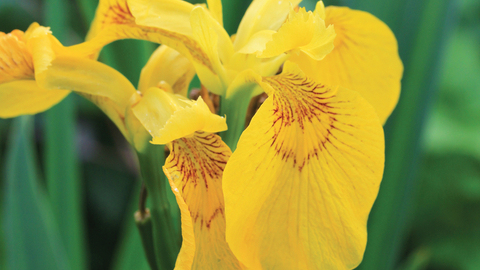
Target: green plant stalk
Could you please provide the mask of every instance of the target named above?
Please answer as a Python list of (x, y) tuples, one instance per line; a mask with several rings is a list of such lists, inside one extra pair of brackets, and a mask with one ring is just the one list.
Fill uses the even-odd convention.
[(149, 265), (152, 270), (158, 270), (156, 260), (156, 256), (154, 252), (155, 250), (154, 246), (153, 227), (150, 212), (147, 208), (146, 211), (143, 215), (141, 211), (137, 211), (135, 214), (135, 222), (139, 232), (147, 259)]
[[(397, 108), (388, 121), (386, 127), (386, 163), (384, 175), (379, 194), (369, 220), (369, 234), (367, 248), (364, 259), (359, 269), (380, 269), (391, 270), (397, 266), (407, 227), (411, 201), (413, 195), (420, 151), (420, 141), (427, 108), (435, 89), (439, 63), (439, 56), (448, 32), (448, 25), (452, 20), (451, 6), (454, 1), (448, 0), (428, 0), (422, 2), (419, 24), (416, 28), (414, 33), (410, 33), (410, 41), (404, 42), (411, 45), (411, 51), (403, 51), (401, 55), (405, 65), (405, 71), (402, 92)], [(412, 1), (407, 1), (406, 6), (415, 6)], [(408, 23), (411, 18), (406, 16), (404, 20)]]
[[(139, 231), (134, 221), (133, 217), (138, 208), (139, 197), (138, 194), (134, 194), (130, 200), (126, 218), (122, 224), (123, 226), (121, 236), (120, 235), (121, 242), (116, 252), (113, 262), (112, 270), (129, 270), (133, 269), (138, 270), (151, 270), (144, 251), (142, 240), (140, 237)], [(140, 185), (135, 185), (134, 190), (140, 190)]]
[(151, 207), (150, 209), (152, 224), (153, 244), (155, 251), (157, 265), (159, 269), (166, 270), (170, 270), (174, 268), (177, 256), (180, 249), (181, 237), (178, 230), (174, 228), (174, 218), (172, 214), (172, 208), (169, 200), (167, 187), (165, 183), (167, 180), (163, 172), (162, 167), (165, 163), (165, 153), (164, 146), (152, 145), (147, 145), (145, 150), (141, 153), (137, 152), (140, 166), (141, 175), (147, 189)]
[(14, 120), (14, 124), (8, 142), (8, 150), (6, 158), (6, 174), (4, 190), (3, 213), (3, 232), (6, 244), (6, 258), (7, 269), (72, 269), (70, 265), (55, 223), (48, 199), (42, 186), (39, 186), (39, 175), (33, 143), (33, 116), (23, 116)]
[[(83, 194), (80, 181), (75, 138), (75, 118), (76, 114), (75, 101), (75, 96), (69, 95), (68, 97), (45, 113), (45, 173), (48, 193), (54, 215), (60, 231), (61, 238), (73, 270), (81, 270), (86, 268), (85, 233), (83, 211)], [(53, 35), (65, 44), (69, 25), (68, 20), (68, 0), (45, 0), (45, 24), (51, 27)]]

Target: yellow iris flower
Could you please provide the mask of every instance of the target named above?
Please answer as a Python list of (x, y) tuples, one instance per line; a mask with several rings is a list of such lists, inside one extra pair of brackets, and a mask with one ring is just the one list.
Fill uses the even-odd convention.
[[(49, 49), (50, 56), (37, 64), (26, 34), (22, 37), (17, 32), (0, 37), (6, 46), (18, 46), (19, 55), (33, 55), (23, 63), (21, 72), (0, 75), (0, 96), (4, 89), (15, 89), (11, 82), (24, 81), (39, 85), (43, 91), (57, 91), (74, 90), (88, 97), (107, 113), (136, 148), (141, 151), (149, 133), (154, 144), (167, 144), (171, 151), (164, 168), (181, 209), (183, 242), (175, 269), (353, 269), (361, 262), (366, 244), (366, 223), (382, 178), (384, 162), (384, 143), (382, 126), (394, 108), (398, 99), (402, 69), (395, 38), (387, 26), (370, 14), (345, 8), (325, 7), (320, 1), (313, 12), (294, 8), (301, 0), (254, 0), (245, 15), (235, 36), (231, 38), (223, 28), (221, 0), (207, 0), (208, 9), (203, 5), (194, 5), (178, 0), (101, 0), (86, 42), (69, 48)], [(143, 70), (138, 91), (118, 72), (93, 60), (104, 45), (122, 38), (144, 39), (167, 45), (160, 47)], [(241, 136), (234, 152), (215, 133), (226, 129), (225, 119), (212, 113), (202, 99), (191, 101), (177, 94), (184, 95), (194, 72), (209, 91), (224, 97), (222, 105), (230, 127), (237, 121), (243, 123), (249, 100), (264, 91), (268, 97)], [(44, 110), (60, 100), (61, 96), (32, 111), (18, 111), (10, 116)]]

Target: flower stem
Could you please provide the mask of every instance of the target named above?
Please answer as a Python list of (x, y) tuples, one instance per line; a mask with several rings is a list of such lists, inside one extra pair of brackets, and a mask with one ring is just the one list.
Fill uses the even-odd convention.
[(172, 208), (167, 196), (167, 187), (165, 183), (166, 178), (163, 172), (162, 167), (165, 162), (165, 155), (163, 146), (148, 145), (143, 153), (137, 153), (140, 165), (141, 174), (150, 198), (151, 206), (150, 210), (152, 226), (152, 233), (154, 253), (156, 258), (156, 264), (159, 269), (173, 269), (175, 264), (176, 258), (180, 249), (181, 237), (178, 230), (175, 230), (174, 224), (174, 218), (172, 214)]

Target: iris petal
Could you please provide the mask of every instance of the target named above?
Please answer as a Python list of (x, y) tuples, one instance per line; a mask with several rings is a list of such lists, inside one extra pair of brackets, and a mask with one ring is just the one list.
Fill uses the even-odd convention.
[(260, 108), (239, 140), (238, 144), (225, 169), (223, 186), (226, 206), (227, 241), (237, 258), (248, 267), (254, 269), (352, 269), (360, 263), (367, 242), (366, 227), (368, 215), (377, 194), (383, 171), (384, 161), (384, 143), (382, 126), (373, 108), (358, 94), (343, 88), (326, 86), (306, 77), (296, 65), (287, 62), (281, 75), (264, 78), (258, 82), (269, 96)]
[(400, 82), (403, 71), (403, 66), (398, 54), (397, 42), (391, 30), (381, 21), (367, 12), (352, 10), (348, 8), (327, 7), (325, 23), (334, 25), (337, 36), (334, 42), (336, 48), (321, 61), (314, 61), (302, 55), (290, 59), (299, 64), (302, 69), (310, 77), (325, 84), (338, 85), (357, 91), (376, 109), (380, 119), (384, 123), (397, 104), (400, 92)]
[(223, 170), (231, 153), (230, 149), (223, 143), (218, 135), (202, 132), (196, 132), (193, 137), (178, 139), (169, 144), (170, 154), (165, 164), (164, 169), (181, 208), (183, 243), (177, 262), (176, 269), (242, 269), (241, 265), (232, 253), (225, 239), (225, 225), (224, 202), (221, 183)]

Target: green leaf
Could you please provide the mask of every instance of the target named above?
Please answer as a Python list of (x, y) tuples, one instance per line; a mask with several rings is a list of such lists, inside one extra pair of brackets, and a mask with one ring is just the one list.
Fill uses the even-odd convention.
[[(73, 270), (81, 270), (86, 268), (84, 216), (82, 211), (83, 201), (83, 192), (80, 181), (75, 138), (76, 109), (75, 96), (69, 95), (68, 97), (45, 113), (45, 174), (49, 198), (63, 244)], [(66, 44), (69, 28), (69, 0), (45, 0), (45, 24), (51, 27), (53, 33), (62, 43)]]
[[(392, 2), (393, 8), (388, 8), (380, 18), (392, 16), (387, 22), (394, 31), (399, 42), (400, 55), (404, 63), (405, 69), (402, 85), (402, 91), (397, 107), (385, 126), (386, 136), (386, 159), (384, 176), (379, 193), (368, 222), (368, 242), (364, 260), (358, 269), (381, 269), (390, 270), (396, 267), (404, 240), (412, 203), (412, 193), (415, 187), (415, 183), (420, 151), (419, 145), (425, 119), (425, 112), (438, 83), (438, 76), (441, 50), (449, 32), (450, 27), (453, 23), (453, 0), (429, 0), (423, 1), (410, 0), (400, 1), (405, 8), (397, 10), (395, 7), (399, 1)], [(370, 5), (364, 9), (380, 12), (379, 8), (372, 6), (376, 4), (381, 6), (386, 5), (385, 1), (369, 0)]]
[(6, 181), (4, 191), (3, 230), (6, 246), (7, 267), (12, 270), (35, 269), (71, 269), (60, 238), (53, 214), (42, 186), (39, 185), (38, 172), (33, 143), (33, 118), (28, 115), (15, 119), (14, 126), (10, 135), (9, 148), (7, 153), (6, 172)]

